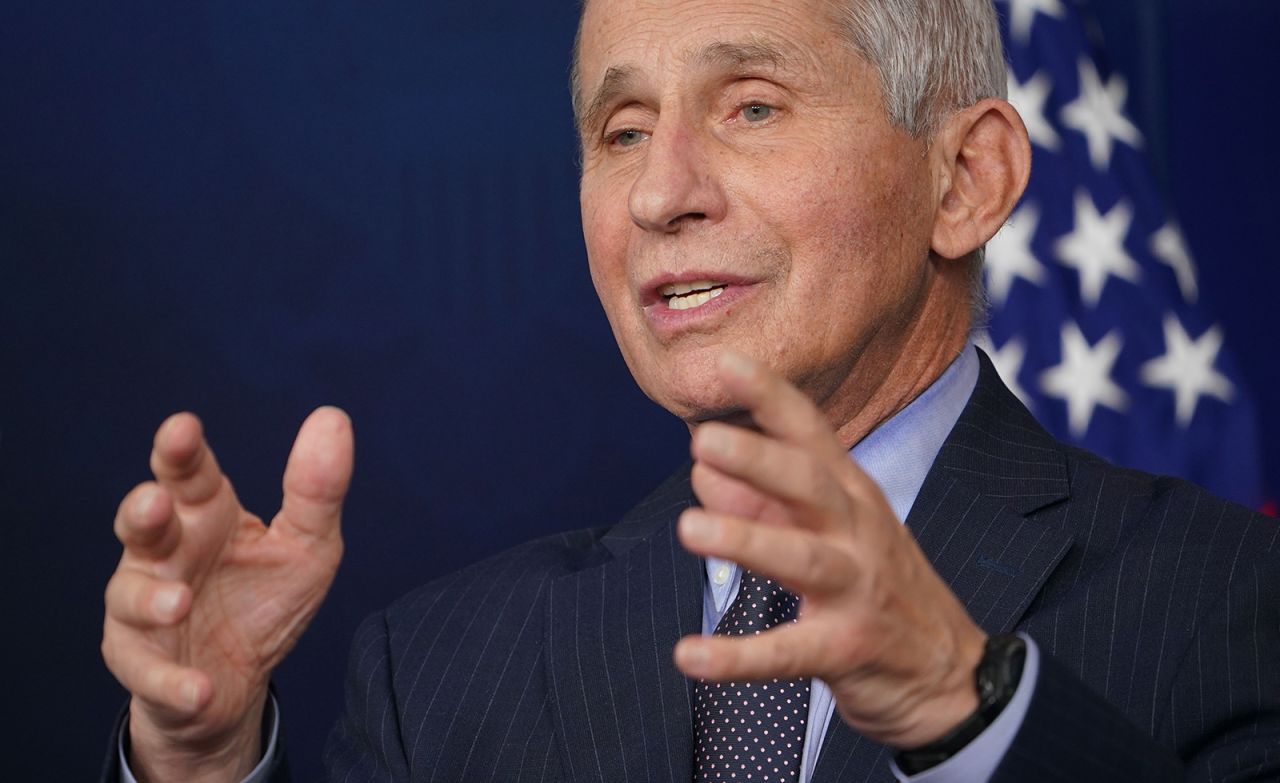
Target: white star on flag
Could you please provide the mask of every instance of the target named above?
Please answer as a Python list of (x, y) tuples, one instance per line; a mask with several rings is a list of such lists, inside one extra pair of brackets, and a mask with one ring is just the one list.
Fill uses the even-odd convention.
[(1223, 334), (1218, 326), (1211, 327), (1198, 340), (1192, 340), (1175, 315), (1166, 314), (1163, 324), (1166, 353), (1145, 363), (1140, 370), (1143, 383), (1153, 387), (1170, 389), (1175, 393), (1177, 423), (1184, 429), (1190, 425), (1201, 397), (1212, 396), (1224, 402), (1231, 402), (1235, 392), (1234, 385), (1213, 367), (1223, 344)]
[(1060, 0), (1000, 0), (1010, 6), (1010, 30), (1014, 38), (1021, 43), (1025, 43), (1029, 41), (1036, 14), (1041, 13), (1060, 19), (1064, 17), (1064, 9)]
[(1123, 114), (1127, 95), (1127, 84), (1121, 75), (1114, 75), (1104, 86), (1093, 62), (1087, 58), (1079, 60), (1079, 95), (1074, 101), (1063, 107), (1061, 115), (1062, 124), (1085, 135), (1092, 164), (1099, 172), (1109, 169), (1115, 141), (1121, 141), (1133, 147), (1141, 145), (1142, 137), (1135, 125)]
[(1040, 377), (1040, 389), (1048, 396), (1064, 400), (1067, 404), (1069, 429), (1076, 438), (1083, 437), (1088, 429), (1097, 406), (1102, 405), (1122, 413), (1127, 409), (1129, 400), (1125, 391), (1111, 379), (1111, 373), (1124, 343), (1116, 331), (1110, 332), (1094, 346), (1090, 345), (1075, 322), (1067, 321), (1061, 331), (1062, 353), (1061, 363), (1044, 371)]
[(1177, 223), (1169, 222), (1152, 236), (1150, 248), (1157, 259), (1173, 269), (1184, 300), (1189, 303), (1194, 303), (1198, 297), (1197, 273), (1194, 262)]
[(1020, 384), (1018, 378), (1025, 359), (1026, 351), (1023, 339), (1015, 337), (1008, 339), (1000, 349), (996, 349), (989, 333), (984, 331), (976, 337), (975, 342), (988, 355), (1005, 385), (1029, 409), (1033, 408), (1030, 397)]
[(1262, 497), (1253, 402), (1220, 331), (1199, 294), (1199, 257), (1194, 257), (1148, 166), (1141, 132), (1126, 114), (1127, 82), (1099, 65), (1088, 26), (1088, 0), (995, 0), (1005, 46), (1008, 99), (1022, 117), (1033, 146), (1034, 167), (1017, 211), (988, 244), (984, 272), (987, 329), (973, 335), (1007, 385), (1056, 437), (1092, 450), (1115, 463), (1163, 475), (1180, 475), (1234, 500), (1255, 504)]
[(1038, 207), (1028, 202), (1022, 206), (987, 244), (984, 267), (989, 294), (995, 305), (1004, 306), (1015, 278), (1019, 277), (1037, 285), (1044, 284), (1046, 269), (1037, 259), (1031, 246), (1040, 218)]
[(1105, 215), (1100, 214), (1088, 192), (1082, 189), (1075, 195), (1075, 227), (1071, 233), (1058, 239), (1053, 249), (1063, 265), (1076, 269), (1079, 273), (1081, 299), (1091, 307), (1097, 307), (1108, 278), (1114, 276), (1137, 284), (1141, 276), (1141, 269), (1123, 246), (1132, 222), (1133, 210), (1126, 202), (1120, 201)]
[(1038, 72), (1024, 84), (1019, 82), (1011, 70), (1008, 74), (1008, 100), (1017, 109), (1025, 124), (1032, 143), (1049, 150), (1056, 151), (1061, 147), (1061, 139), (1045, 113), (1047, 101), (1053, 87), (1051, 77), (1046, 72)]

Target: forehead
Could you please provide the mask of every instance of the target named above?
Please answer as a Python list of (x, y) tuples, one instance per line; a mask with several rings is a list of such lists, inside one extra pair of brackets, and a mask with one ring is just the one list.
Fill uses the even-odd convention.
[(608, 69), (651, 71), (667, 68), (718, 64), (753, 55), (774, 65), (818, 67), (826, 50), (843, 44), (831, 0), (590, 0), (582, 19), (578, 56), (579, 77), (585, 86), (596, 85)]

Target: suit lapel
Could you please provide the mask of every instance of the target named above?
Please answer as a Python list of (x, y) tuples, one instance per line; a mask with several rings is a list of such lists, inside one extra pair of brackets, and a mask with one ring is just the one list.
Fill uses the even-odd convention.
[(680, 547), (674, 536), (674, 523), (680, 512), (694, 502), (687, 467), (668, 480), (634, 510), (602, 541), (604, 562), (558, 579), (551, 588), (547, 629), (547, 668), (553, 712), (564, 747), (565, 768), (573, 781), (660, 781), (692, 779), (691, 685), (675, 668), (670, 654), (680, 636), (701, 631), (703, 581), (700, 560)]
[[(678, 781), (692, 778), (691, 686), (671, 662), (671, 649), (680, 636), (701, 631), (703, 575), (700, 561), (680, 547), (674, 536), (674, 523), (680, 512), (694, 502), (686, 468), (678, 472), (628, 515), (603, 541), (602, 561), (554, 582), (549, 603), (546, 642), (551, 704), (572, 781)], [(979, 624), (990, 634), (1012, 630), (1070, 547), (1071, 536), (1045, 522), (1068, 496), (1069, 484), (1062, 449), (1004, 387), (984, 354), (977, 388), (930, 470), (907, 520), (923, 551)], [(832, 717), (812, 783), (892, 779), (887, 767), (891, 752), (851, 731), (837, 715)]]
[[(981, 627), (990, 634), (1012, 631), (1070, 547), (1073, 536), (1044, 522), (1068, 496), (1069, 484), (1062, 447), (1047, 434), (1000, 381), (986, 355), (982, 355), (978, 385), (956, 425), (937, 456), (906, 521), (928, 559)], [(838, 716), (833, 714), (812, 783), (860, 780), (893, 780), (887, 766), (892, 752), (852, 731)]]

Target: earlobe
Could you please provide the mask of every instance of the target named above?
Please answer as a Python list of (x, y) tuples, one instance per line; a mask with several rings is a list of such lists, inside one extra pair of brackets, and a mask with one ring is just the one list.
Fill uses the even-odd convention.
[(987, 242), (1006, 221), (1024, 190), (1030, 173), (1031, 153), (1028, 135), (1021, 118), (1008, 102), (993, 97), (952, 115), (938, 134), (935, 145), (943, 171), (939, 181), (942, 185), (932, 239), (932, 249), (941, 257), (951, 259), (966, 257)]

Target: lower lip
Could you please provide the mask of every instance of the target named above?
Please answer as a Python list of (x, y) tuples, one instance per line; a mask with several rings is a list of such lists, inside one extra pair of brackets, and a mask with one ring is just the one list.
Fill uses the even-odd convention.
[(670, 309), (665, 299), (643, 308), (651, 330), (660, 338), (676, 337), (683, 332), (704, 329), (715, 325), (729, 315), (729, 309), (740, 303), (754, 291), (755, 285), (732, 284), (725, 287), (721, 294), (698, 307), (682, 310)]

